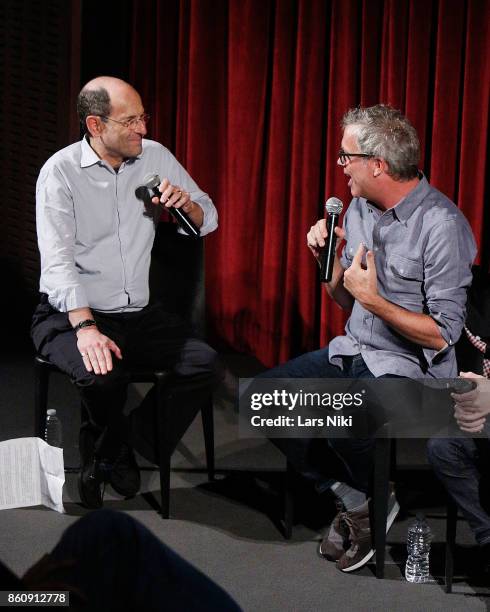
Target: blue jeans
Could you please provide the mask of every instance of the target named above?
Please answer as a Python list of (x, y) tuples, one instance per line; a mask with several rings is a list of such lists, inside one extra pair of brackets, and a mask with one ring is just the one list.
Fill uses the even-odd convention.
[(484, 484), (484, 475), (489, 473), (489, 450), (485, 448), (485, 442), (488, 446), (488, 440), (480, 439), (476, 441), (471, 438), (463, 437), (459, 438), (433, 438), (428, 441), (427, 450), (428, 459), (436, 474), (452, 497), (461, 509), (471, 528), (479, 545), (490, 544), (490, 518), (487, 506), (487, 512), (482, 505), (482, 499), (486, 493), (488, 503), (488, 481)]
[[(313, 483), (319, 492), (327, 490), (336, 481), (346, 482), (364, 492), (368, 492), (373, 462), (374, 439), (345, 439), (341, 438), (317, 439), (282, 438), (271, 440), (285, 455), (296, 471)], [(269, 378), (374, 378), (360, 354), (350, 357), (343, 357), (343, 370), (329, 362), (328, 346), (302, 355), (263, 373), (258, 377)]]

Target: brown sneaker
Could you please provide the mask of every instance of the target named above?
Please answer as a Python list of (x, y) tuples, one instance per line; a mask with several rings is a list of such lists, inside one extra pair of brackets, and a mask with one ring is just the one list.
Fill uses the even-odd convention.
[[(349, 528), (349, 539), (351, 543), (350, 547), (338, 560), (336, 565), (338, 569), (344, 572), (348, 572), (353, 571), (362, 567), (371, 559), (375, 552), (372, 545), (369, 514), (369, 500), (357, 508), (351, 511), (343, 513), (340, 518)], [(386, 534), (389, 531), (400, 509), (392, 486), (388, 502), (388, 510), (386, 528)]]
[(340, 516), (349, 529), (349, 538), (351, 545), (349, 549), (338, 559), (336, 564), (337, 568), (344, 572), (349, 572), (358, 569), (367, 563), (371, 559), (375, 552), (372, 546), (369, 513), (369, 503), (367, 500), (364, 504), (353, 510), (345, 512)]
[(345, 510), (341, 501), (336, 499), (336, 504), (338, 512), (334, 518), (327, 533), (319, 544), (318, 551), (321, 556), (333, 561), (338, 560), (345, 552), (349, 545), (349, 529), (346, 523), (342, 520), (342, 516)]

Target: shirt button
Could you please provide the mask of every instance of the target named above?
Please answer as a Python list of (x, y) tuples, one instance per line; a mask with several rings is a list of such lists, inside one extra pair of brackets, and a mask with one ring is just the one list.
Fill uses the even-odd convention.
[(365, 344), (361, 345), (361, 348), (365, 350), (367, 348)]

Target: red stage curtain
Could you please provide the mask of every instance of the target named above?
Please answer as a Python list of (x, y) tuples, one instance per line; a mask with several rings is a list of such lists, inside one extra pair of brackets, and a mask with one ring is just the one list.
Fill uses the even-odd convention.
[(324, 199), (335, 194), (347, 204), (350, 199), (344, 176), (335, 161), (341, 137), (339, 122), (348, 107), (386, 102), (406, 112), (418, 130), (422, 147), (421, 167), (434, 185), (454, 200), (470, 220), (480, 248), (487, 248), (484, 201), (487, 189), (490, 62), (489, 3), (485, 0), (275, 0), (134, 0), (131, 70), (132, 80), (155, 118), (151, 136), (169, 146), (200, 184), (214, 199), (220, 214), (220, 230), (206, 240), (207, 302), (211, 331), (234, 348), (253, 353), (268, 366), (324, 344), (343, 329), (344, 314), (321, 293), (317, 278), (317, 268), (305, 244), (305, 233), (322, 213)]

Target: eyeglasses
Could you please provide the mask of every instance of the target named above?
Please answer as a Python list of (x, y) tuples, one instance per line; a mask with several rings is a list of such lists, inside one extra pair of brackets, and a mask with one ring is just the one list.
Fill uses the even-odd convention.
[(99, 115), (105, 121), (109, 120), (110, 121), (117, 123), (123, 126), (132, 130), (135, 130), (140, 122), (146, 126), (150, 119), (150, 115), (145, 113), (137, 117), (132, 118), (125, 121), (121, 121), (113, 119), (111, 117)]
[(372, 158), (373, 156), (372, 154), (358, 153), (350, 153), (346, 152), (342, 149), (340, 149), (338, 153), (338, 158), (340, 162), (340, 165), (344, 166), (348, 164), (347, 163), (351, 161), (350, 157), (357, 157)]

